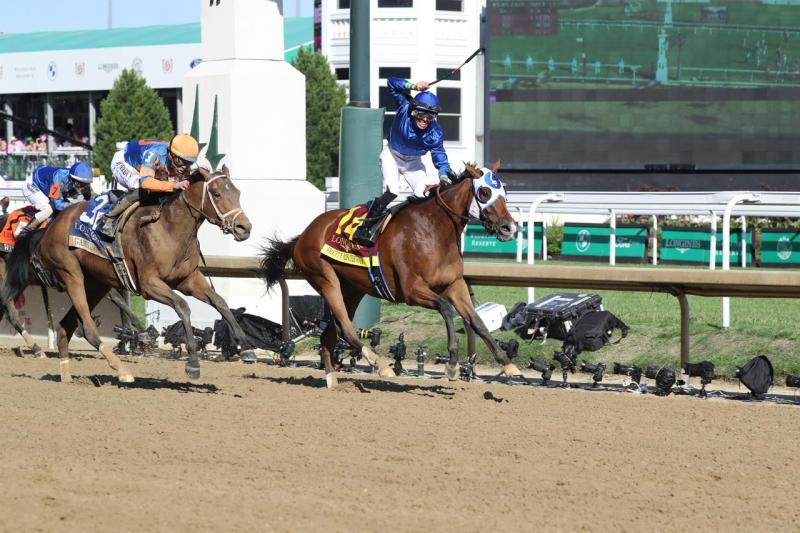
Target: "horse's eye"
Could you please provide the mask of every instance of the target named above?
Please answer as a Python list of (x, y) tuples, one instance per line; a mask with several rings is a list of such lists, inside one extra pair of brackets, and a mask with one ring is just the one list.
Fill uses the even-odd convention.
[(220, 198), (221, 196), (222, 195), (218, 192), (214, 191), (210, 194), (216, 198)]
[(491, 190), (487, 187), (483, 186), (478, 189), (478, 199), (483, 203), (487, 202), (491, 199), (492, 195), (492, 194)]

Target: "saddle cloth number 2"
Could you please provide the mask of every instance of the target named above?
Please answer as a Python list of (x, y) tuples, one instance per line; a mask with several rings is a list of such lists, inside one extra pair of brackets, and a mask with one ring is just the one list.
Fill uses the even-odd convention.
[(341, 235), (344, 233), (351, 241), (355, 230), (365, 221), (365, 216), (353, 216), (358, 207), (351, 208), (342, 218), (338, 225), (336, 232), (337, 235)]
[(80, 215), (79, 219), (91, 227), (94, 228), (98, 218), (102, 212), (102, 208), (109, 203), (108, 195), (103, 195), (98, 197), (95, 204), (90, 206), (85, 212)]

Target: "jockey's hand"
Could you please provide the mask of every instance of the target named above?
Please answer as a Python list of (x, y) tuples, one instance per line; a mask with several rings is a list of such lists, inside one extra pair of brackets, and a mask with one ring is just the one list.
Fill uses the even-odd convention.
[(424, 91), (428, 90), (429, 86), (428, 82), (426, 81), (419, 81), (414, 85), (414, 89), (418, 91)]
[(185, 190), (189, 187), (190, 183), (186, 180), (182, 180), (182, 181), (175, 182), (171, 182), (173, 187), (173, 190)]

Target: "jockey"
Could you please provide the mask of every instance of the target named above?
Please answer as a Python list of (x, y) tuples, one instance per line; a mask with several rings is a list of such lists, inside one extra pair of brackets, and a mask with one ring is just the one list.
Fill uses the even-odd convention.
[[(364, 223), (358, 227), (354, 235), (354, 241), (366, 246), (373, 246), (376, 236), (379, 217), (399, 192), (399, 176), (403, 177), (415, 196), (423, 196), (425, 188), (437, 182), (430, 180), (422, 162), (422, 156), (429, 152), (439, 175), (439, 180), (446, 183), (450, 181), (448, 177), (452, 172), (443, 145), (443, 133), (436, 120), (441, 107), (437, 96), (427, 91), (429, 84), (425, 81), (419, 81), (415, 85), (404, 79), (390, 77), (387, 83), (398, 106), (389, 134), (388, 141), (380, 156), (383, 185), (387, 192), (373, 201)], [(420, 91), (413, 99), (410, 94), (411, 90)]]
[[(199, 144), (190, 134), (176, 134), (169, 143), (157, 140), (132, 140), (114, 155), (111, 162), (113, 180), (112, 189), (124, 188), (128, 192), (104, 215), (103, 224), (97, 229), (101, 233), (113, 239), (116, 218), (140, 198), (140, 189), (156, 193), (167, 193), (177, 190), (185, 190), (189, 185), (188, 178), (191, 171), (191, 165), (196, 161), (199, 151)], [(175, 181), (165, 181), (156, 177), (156, 173), (177, 179)]]
[(26, 199), (38, 212), (24, 230), (28, 231), (34, 231), (47, 219), (79, 201), (88, 200), (91, 196), (91, 186), (94, 176), (92, 169), (85, 163), (79, 162), (68, 168), (41, 166), (36, 168), (23, 187), (23, 194)]

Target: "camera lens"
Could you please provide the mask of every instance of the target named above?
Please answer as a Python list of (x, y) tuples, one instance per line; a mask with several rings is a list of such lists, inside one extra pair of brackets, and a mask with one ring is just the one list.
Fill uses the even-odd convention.
[(800, 376), (792, 375), (787, 375), (786, 380), (786, 387), (800, 388)]

